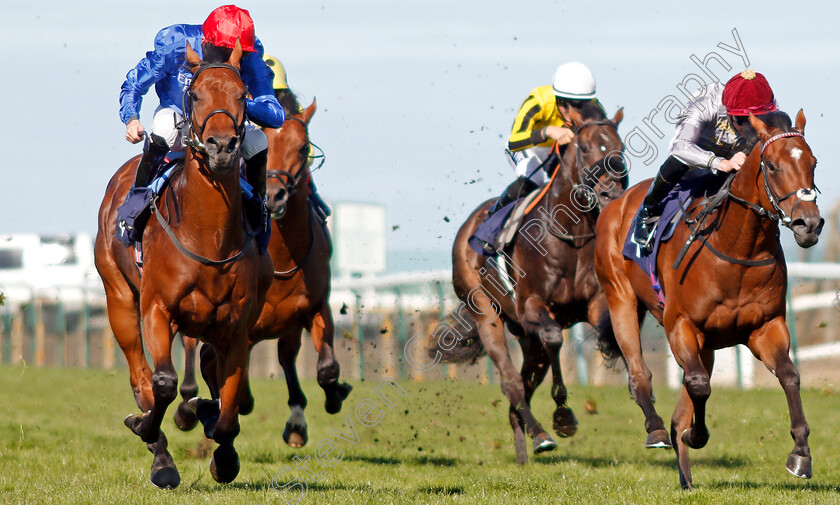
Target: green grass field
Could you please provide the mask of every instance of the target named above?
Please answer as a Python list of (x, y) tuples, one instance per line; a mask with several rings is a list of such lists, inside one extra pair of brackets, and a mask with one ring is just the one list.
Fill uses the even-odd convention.
[[(802, 392), (811, 430), (814, 478), (808, 481), (797, 480), (785, 471), (784, 462), (793, 445), (789, 432), (787, 408), (780, 388), (754, 391), (714, 390), (709, 404), (711, 439), (706, 449), (692, 452), (695, 491), (680, 491), (674, 455), (670, 451), (644, 449), (643, 417), (625, 388), (570, 387), (570, 402), (581, 422), (577, 436), (559, 440), (559, 449), (531, 459), (523, 468), (515, 463), (506, 405), (497, 385), (441, 382), (418, 384), (401, 381), (406, 396), (390, 395), (395, 404), (375, 427), (362, 426), (353, 415), (353, 409), (364, 398), (375, 399), (371, 383), (356, 384), (342, 414), (330, 417), (323, 411), (323, 394), (314, 382), (303, 383), (310, 402), (307, 412), (310, 443), (299, 451), (286, 446), (281, 436), (288, 411), (283, 380), (256, 380), (253, 387), (257, 403), (253, 415), (241, 418), (242, 430), (236, 444), (243, 465), (237, 480), (228, 486), (215, 483), (208, 472), (209, 454), (200, 446), (201, 431), (179, 433), (168, 414), (164, 427), (183, 480), (178, 490), (156, 490), (148, 481), (151, 458), (143, 443), (121, 424), (124, 416), (135, 411), (126, 370), (39, 369), (1, 366), (0, 373), (0, 493), (1, 503), (216, 504), (281, 504), (293, 501), (298, 494), (272, 488), (272, 477), (286, 467), (295, 468), (293, 458), (310, 456), (309, 469), (324, 474), (319, 482), (295, 469), (277, 479), (278, 487), (295, 476), (308, 482), (308, 491), (299, 503), (357, 504), (366, 503), (654, 504), (695, 503), (840, 503), (840, 457), (838, 395), (827, 389)], [(327, 469), (315, 461), (315, 445), (329, 437), (338, 443), (331, 457), (343, 452), (341, 461)], [(535, 412), (546, 427), (550, 426), (551, 403), (545, 385), (536, 393)], [(661, 388), (657, 391), (659, 414), (669, 420), (677, 395)], [(360, 441), (355, 445), (329, 433), (334, 429), (348, 433), (343, 416), (350, 414)], [(582, 404), (586, 398), (597, 403), (597, 415), (585, 414)]]

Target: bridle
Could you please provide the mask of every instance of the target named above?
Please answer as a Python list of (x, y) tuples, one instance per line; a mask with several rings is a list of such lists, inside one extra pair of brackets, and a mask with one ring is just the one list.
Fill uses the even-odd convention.
[[(574, 149), (575, 163), (578, 175), (583, 171), (589, 172), (591, 167), (596, 164), (604, 158), (600, 159), (591, 165), (587, 166), (584, 163), (582, 151), (580, 147), (579, 134), (585, 128), (591, 126), (610, 126), (616, 130), (618, 136), (617, 126), (614, 122), (608, 119), (600, 120), (584, 122), (574, 127), (575, 140), (573, 145)], [(553, 225), (549, 223), (548, 229), (551, 234), (557, 238), (571, 243), (574, 246), (578, 246), (577, 240), (586, 239), (579, 245), (582, 246), (590, 239), (595, 237), (594, 233), (582, 235), (571, 235), (558, 232)], [(572, 179), (571, 172), (565, 163), (561, 154), (556, 152), (559, 162), (555, 169), (555, 173), (546, 187), (550, 186), (557, 171), (562, 171), (565, 179), (573, 189), (580, 184), (580, 179), (578, 176), (578, 184)], [(586, 190), (585, 195), (587, 201), (587, 205), (591, 207), (589, 212), (596, 207), (597, 201), (597, 196)], [(590, 174), (597, 177), (598, 174)], [(592, 188), (587, 183), (586, 186)]]
[[(815, 202), (820, 191), (815, 185), (811, 188), (801, 188), (779, 197), (771, 185), (767, 173), (767, 166), (770, 163), (765, 160), (764, 153), (767, 147), (772, 143), (780, 139), (790, 137), (794, 137), (805, 138), (800, 132), (787, 132), (773, 136), (761, 145), (760, 155), (761, 159), (759, 169), (762, 175), (765, 192), (775, 211), (774, 213), (769, 212), (761, 206), (731, 194), (729, 194), (730, 198), (749, 207), (755, 211), (761, 216), (765, 216), (773, 220), (781, 223), (790, 228), (792, 221), (792, 216), (797, 206), (802, 202)], [(797, 200), (791, 210), (789, 215), (780, 207), (780, 203), (796, 195)]]
[[(225, 114), (231, 119), (236, 129), (237, 135), (240, 139), (244, 137), (246, 116), (243, 108), (243, 114), (241, 120), (238, 120), (229, 110), (221, 108), (214, 110), (207, 114), (200, 125), (196, 124), (193, 114), (193, 100), (192, 87), (197, 80), (199, 75), (205, 70), (218, 68), (231, 70), (235, 73), (238, 79), (242, 80), (239, 70), (235, 67), (226, 63), (202, 63), (193, 75), (190, 83), (183, 96), (183, 104), (184, 120), (189, 126), (189, 135), (184, 136), (183, 143), (188, 146), (196, 153), (206, 153), (206, 149), (201, 138), (203, 135), (207, 123), (211, 117), (217, 114)], [(241, 148), (242, 143), (240, 142), (237, 148), (236, 155)]]
[[(307, 141), (304, 147), (316, 149), (319, 153), (315, 155), (308, 154), (311, 149), (307, 149), (307, 154), (301, 157), (300, 164), (300, 168), (294, 173), (285, 170), (275, 169), (266, 170), (266, 179), (276, 179), (282, 186), (283, 195), (279, 200), (280, 209), (275, 213), (282, 217), (285, 213), (286, 205), (289, 199), (297, 190), (300, 183), (306, 175), (319, 169), (325, 163), (325, 155), (322, 149), (309, 140), (308, 130), (308, 126), (306, 122), (299, 118), (294, 116), (288, 116), (286, 121), (292, 120), (302, 125), (306, 134)], [(304, 167), (309, 157), (320, 160), (317, 166), (309, 170), (305, 170)]]
[[(185, 135), (183, 141), (196, 155), (196, 159), (200, 162), (207, 161), (202, 155), (206, 154), (206, 149), (201, 139), (208, 120), (215, 114), (225, 114), (232, 120), (236, 128), (237, 134), (240, 138), (244, 137), (246, 116), (243, 109), (243, 116), (240, 121), (227, 109), (215, 109), (206, 116), (200, 126), (196, 125), (192, 112), (192, 87), (200, 73), (208, 69), (218, 68), (232, 70), (241, 81), (241, 76), (238, 70), (231, 65), (223, 63), (202, 63), (194, 74), (189, 86), (185, 92), (183, 102), (184, 119), (189, 125), (189, 139)], [(251, 241), (258, 232), (249, 228), (247, 219), (245, 219), (247, 237), (241, 249), (233, 255), (223, 260), (214, 260), (198, 254), (186, 248), (176, 236), (169, 223), (162, 215), (158, 207), (157, 196), (151, 200), (151, 208), (159, 224), (178, 250), (191, 259), (208, 266), (222, 266), (236, 261), (243, 257)], [(235, 153), (234, 158), (238, 155), (242, 143), (240, 142)]]

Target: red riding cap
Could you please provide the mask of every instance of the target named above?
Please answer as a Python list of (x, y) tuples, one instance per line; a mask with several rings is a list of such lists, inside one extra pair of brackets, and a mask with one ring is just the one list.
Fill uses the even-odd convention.
[(254, 52), (255, 37), (254, 24), (249, 12), (234, 5), (224, 5), (212, 11), (202, 26), (203, 34), (203, 43), (208, 43), (219, 47), (234, 48), (237, 38), (240, 40), (241, 49), (245, 51)]
[(736, 116), (746, 116), (750, 114), (759, 115), (769, 113), (777, 110), (772, 89), (764, 76), (751, 70), (745, 70), (730, 79), (725, 86), (722, 97), (722, 101), (729, 115)]

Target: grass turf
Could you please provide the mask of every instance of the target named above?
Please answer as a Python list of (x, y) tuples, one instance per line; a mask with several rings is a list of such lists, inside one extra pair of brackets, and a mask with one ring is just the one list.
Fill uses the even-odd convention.
[[(121, 423), (124, 416), (136, 411), (125, 370), (34, 369), (22, 366), (0, 366), (0, 503), (219, 504), (261, 504), (302, 503), (356, 504), (495, 503), (596, 503), (669, 504), (840, 503), (840, 445), (838, 438), (837, 396), (829, 389), (803, 391), (803, 401), (812, 432), (810, 439), (814, 461), (814, 479), (807, 481), (796, 479), (783, 469), (787, 454), (792, 448), (786, 403), (781, 388), (750, 391), (714, 389), (708, 406), (711, 438), (706, 448), (691, 452), (695, 491), (680, 491), (673, 451), (644, 450), (643, 416), (624, 388), (571, 387), (569, 403), (581, 421), (577, 436), (559, 441), (556, 451), (535, 457), (529, 450), (529, 463), (522, 467), (515, 463), (512, 434), (507, 421), (507, 405), (498, 386), (459, 382), (401, 383), (405, 397), (387, 389), (394, 408), (384, 407), (381, 421), (371, 428), (360, 423), (354, 411), (364, 398), (379, 402), (368, 419), (373, 419), (383, 403), (373, 392), (374, 383), (357, 383), (341, 414), (332, 417), (323, 411), (323, 393), (312, 380), (302, 384), (311, 402), (307, 410), (310, 444), (297, 451), (286, 446), (281, 437), (288, 414), (286, 386), (282, 380), (254, 380), (256, 407), (252, 415), (241, 418), (242, 431), (235, 443), (243, 466), (234, 484), (215, 484), (208, 471), (209, 454), (199, 429), (182, 434), (171, 422), (172, 405), (163, 426), (183, 481), (177, 490), (157, 490), (148, 481), (151, 456), (144, 444)], [(537, 391), (533, 409), (548, 429), (553, 408), (545, 386)], [(331, 468), (316, 462), (315, 447), (325, 438), (336, 442), (330, 458), (342, 457)], [(659, 387), (657, 408), (664, 419), (669, 419), (677, 394)], [(277, 490), (295, 477), (306, 483), (306, 495), (299, 496), (304, 483), (282, 492)], [(347, 416), (358, 434), (357, 444), (340, 438), (335, 430), (353, 439)], [(584, 401), (597, 406), (597, 414), (585, 414)], [(308, 456), (310, 475), (296, 466)]]

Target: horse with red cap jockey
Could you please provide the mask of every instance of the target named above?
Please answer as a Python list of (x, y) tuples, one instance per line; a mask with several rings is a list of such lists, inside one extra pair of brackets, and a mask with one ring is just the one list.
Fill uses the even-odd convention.
[[(725, 84), (710, 84), (681, 114), (669, 156), (653, 182), (643, 181), (606, 206), (597, 221), (594, 260), (596, 274), (605, 294), (615, 338), (627, 366), (630, 392), (645, 415), (646, 448), (673, 448), (677, 455), (680, 481), (684, 489), (692, 486), (689, 450), (705, 447), (710, 435), (705, 420), (715, 350), (743, 344), (778, 378), (788, 403), (794, 447), (786, 462), (787, 471), (800, 478), (812, 477), (809, 431), (801, 401), (799, 372), (789, 356), (790, 336), (786, 321), (787, 270), (780, 240), (779, 223), (791, 229), (799, 246), (806, 248), (816, 244), (824, 222), (816, 204), (817, 192), (814, 180), (816, 160), (804, 137), (805, 117), (801, 109), (793, 122), (787, 114), (777, 110), (771, 88), (762, 75), (746, 69)], [(663, 326), (674, 358), (683, 370), (683, 388), (672, 417), (670, 434), (654, 406), (650, 371), (643, 358), (639, 327), (647, 311)], [(649, 218), (662, 212), (657, 227)], [(699, 172), (694, 176), (679, 180), (689, 171)], [(676, 186), (680, 191), (668, 194)]]
[(143, 97), (153, 85), (160, 100), (152, 121), (152, 129), (136, 171), (134, 187), (144, 187), (169, 151), (182, 152), (186, 149), (182, 133), (184, 126), (184, 94), (192, 79), (192, 72), (184, 65), (186, 43), (190, 44), (205, 61), (225, 61), (239, 39), (242, 51), (241, 75), (251, 97), (245, 101), (248, 121), (242, 147), (248, 181), (263, 197), (265, 192), (265, 167), (267, 155), (267, 140), (262, 131), (253, 124), (273, 128), (281, 127), (284, 120), (283, 108), (276, 99), (272, 85), (274, 74), (265, 62), (263, 45), (255, 35), (254, 24), (249, 12), (234, 5), (226, 5), (214, 9), (202, 25), (177, 24), (161, 29), (155, 37), (154, 46), (138, 64), (128, 72), (120, 92), (120, 118), (126, 125), (125, 139), (135, 144), (142, 139), (144, 128), (139, 120), (140, 108)]

